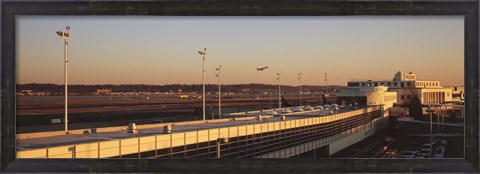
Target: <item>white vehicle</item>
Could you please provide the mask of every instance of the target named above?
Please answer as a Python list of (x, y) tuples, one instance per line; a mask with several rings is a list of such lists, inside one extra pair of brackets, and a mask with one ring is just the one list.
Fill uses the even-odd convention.
[(406, 153), (417, 153), (418, 152), (417, 148), (411, 147), (410, 147), (406, 149), (405, 152)]
[(331, 108), (335, 110), (339, 110), (339, 106), (337, 104), (333, 104), (332, 103)]
[(188, 95), (179, 95), (178, 98), (188, 98)]
[(427, 157), (430, 157), (432, 154), (432, 145), (427, 143), (428, 144), (423, 144), (420, 149), (419, 155)]
[(434, 156), (433, 154), (433, 158), (443, 158), (444, 156), (445, 148), (443, 146), (439, 146), (435, 151)]
[(266, 111), (261, 114), (263, 115), (277, 115), (279, 114), (275, 111)]
[(428, 143), (432, 145), (435, 145), (437, 141), (437, 140), (433, 138), (429, 138), (425, 141), (428, 141), (425, 143)]
[(420, 149), (420, 151), (427, 151), (427, 150), (431, 151), (432, 149), (432, 144), (431, 144), (425, 143), (427, 144), (423, 144)]
[(304, 111), (305, 109), (306, 111), (309, 110), (313, 110), (314, 108), (312, 106), (308, 105), (304, 107)]
[(288, 109), (284, 109), (286, 110), (283, 110), (282, 109), (281, 114), (285, 114), (292, 113), (292, 111)]
[(431, 155), (431, 150), (422, 150), (417, 154), (420, 156), (422, 156), (426, 158), (426, 157), (430, 157)]
[(324, 106), (323, 104), (323, 108), (328, 109), (331, 107), (329, 104), (325, 104)]
[(409, 152), (405, 152), (399, 157), (404, 158), (414, 158), (416, 154), (416, 153)]
[(63, 119), (51, 119), (51, 124), (59, 124), (63, 122)]
[(314, 106), (314, 110), (315, 109), (323, 110), (323, 107), (320, 105), (316, 105), (318, 106)]
[(304, 110), (302, 108), (298, 107), (297, 107), (293, 109), (293, 112), (301, 112)]

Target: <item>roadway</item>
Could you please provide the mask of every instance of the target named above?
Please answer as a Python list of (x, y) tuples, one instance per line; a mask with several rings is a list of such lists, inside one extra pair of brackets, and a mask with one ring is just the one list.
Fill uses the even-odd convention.
[[(145, 136), (159, 134), (163, 134), (163, 129), (166, 124), (154, 124), (142, 129), (140, 125), (137, 134), (131, 134), (126, 131), (126, 126), (121, 130), (105, 132), (101, 132), (85, 134), (80, 133), (64, 134), (58, 135), (58, 131), (56, 134), (52, 134), (52, 136), (44, 136), (52, 132), (42, 132), (44, 137), (38, 138), (32, 138), (17, 140), (17, 149), (32, 149), (46, 147), (93, 142), (105, 140), (120, 139)], [(233, 126), (248, 125), (261, 123), (276, 122), (280, 121), (281, 117), (265, 116), (261, 122), (254, 117), (239, 118), (234, 120), (227, 119), (211, 120), (206, 123), (198, 123), (198, 121), (169, 123), (167, 124), (173, 124), (172, 129), (172, 133), (185, 132), (196, 130), (201, 130), (226, 127)], [(311, 111), (297, 112), (286, 114), (286, 120), (292, 120), (311, 117), (320, 116), (320, 110), (309, 110)], [(336, 113), (341, 113), (351, 111), (351, 109), (344, 108), (346, 109), (341, 109)], [(246, 114), (249, 115), (256, 111)], [(277, 109), (276, 111), (281, 111)]]

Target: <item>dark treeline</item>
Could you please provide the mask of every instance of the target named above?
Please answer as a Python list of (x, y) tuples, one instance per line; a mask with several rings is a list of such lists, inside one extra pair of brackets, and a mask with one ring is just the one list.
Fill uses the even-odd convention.
[[(106, 84), (104, 85), (69, 85), (68, 87), (69, 93), (93, 93), (97, 91), (97, 89), (111, 89), (112, 92), (172, 92), (176, 93), (180, 88), (183, 93), (194, 92), (198, 93), (202, 91), (202, 84), (179, 84), (157, 85), (133, 84), (124, 84), (118, 85)], [(247, 93), (261, 93), (270, 91), (274, 92), (278, 92), (278, 85), (258, 84), (235, 84), (231, 85), (222, 85), (222, 92)], [(17, 93), (23, 90), (32, 90), (32, 92), (39, 92), (62, 93), (64, 92), (64, 85), (52, 84), (40, 84), (32, 83), (28, 84), (16, 84)], [(325, 90), (325, 86), (313, 86), (306, 85), (302, 86), (302, 92), (319, 92)], [(283, 92), (298, 92), (298, 86), (285, 86), (281, 86)], [(206, 91), (211, 92), (216, 92), (218, 89), (218, 85), (214, 84), (206, 84)], [(336, 86), (329, 86), (328, 89), (337, 89), (342, 87)]]

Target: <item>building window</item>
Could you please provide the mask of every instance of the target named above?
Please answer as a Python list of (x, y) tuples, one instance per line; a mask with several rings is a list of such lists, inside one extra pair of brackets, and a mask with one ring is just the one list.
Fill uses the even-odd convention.
[(398, 86), (397, 82), (394, 82), (394, 86)]
[(402, 88), (404, 87), (404, 83), (400, 83), (400, 84)]
[(411, 86), (411, 83), (409, 82), (407, 82), (407, 86)]
[(376, 82), (375, 81), (374, 86), (378, 86), (378, 83)]
[(401, 99), (404, 100), (405, 100), (405, 96), (403, 95), (401, 95)]
[(384, 86), (384, 83), (382, 81), (381, 86)]
[(411, 99), (411, 95), (407, 95), (407, 99), (410, 100)]
[(387, 82), (387, 86), (391, 86), (391, 83), (389, 82)]

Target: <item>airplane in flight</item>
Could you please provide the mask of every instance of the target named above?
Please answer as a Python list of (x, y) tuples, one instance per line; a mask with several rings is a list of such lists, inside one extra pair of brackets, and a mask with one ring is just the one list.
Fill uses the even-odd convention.
[(269, 66), (265, 66), (263, 67), (257, 68), (259, 67), (256, 68), (258, 72), (259, 71), (263, 71), (267, 69), (268, 67)]

